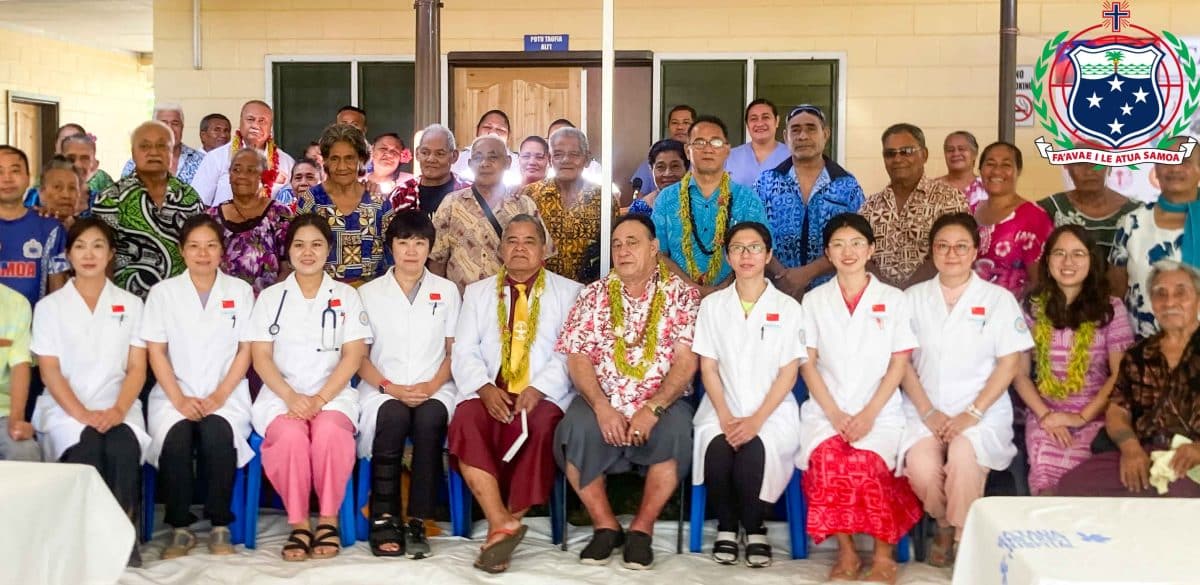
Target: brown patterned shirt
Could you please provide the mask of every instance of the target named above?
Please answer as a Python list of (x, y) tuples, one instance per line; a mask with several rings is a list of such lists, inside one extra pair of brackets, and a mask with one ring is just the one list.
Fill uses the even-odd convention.
[[(546, 228), (558, 248), (558, 255), (547, 260), (546, 267), (553, 272), (585, 284), (595, 281), (600, 277), (600, 256), (601, 240), (600, 229), (602, 193), (599, 185), (587, 184), (580, 195), (578, 202), (569, 209), (564, 209), (559, 188), (554, 179), (550, 178), (525, 186), (520, 192), (531, 198), (537, 205), (546, 224)], [(618, 205), (613, 205), (612, 214), (615, 221)]]
[(1200, 441), (1200, 330), (1193, 334), (1176, 367), (1171, 369), (1161, 348), (1162, 332), (1134, 344), (1127, 352), (1121, 362), (1116, 383), (1110, 399), (1112, 404), (1130, 411), (1135, 433), (1142, 444), (1159, 447), (1167, 445), (1176, 433)]
[[(448, 194), (433, 216), (432, 221), (436, 230), (436, 240), (429, 256), (430, 261), (446, 265), (446, 278), (454, 282), (462, 289), (469, 284), (497, 274), (502, 264), (499, 255), (500, 238), (477, 202), (470, 187)], [(530, 198), (516, 192), (510, 192), (505, 197), (500, 206), (494, 213), (502, 228), (516, 215), (525, 214), (541, 219), (537, 206)], [(553, 257), (555, 253), (553, 240), (547, 235), (547, 257)]]
[(876, 237), (876, 250), (873, 258), (879, 269), (881, 278), (891, 285), (900, 286), (908, 280), (927, 258), (929, 251), (928, 236), (933, 223), (941, 215), (953, 212), (967, 212), (964, 195), (954, 187), (938, 180), (923, 176), (901, 210), (897, 209), (894, 191), (890, 185), (883, 190), (870, 196), (858, 212), (869, 220)]

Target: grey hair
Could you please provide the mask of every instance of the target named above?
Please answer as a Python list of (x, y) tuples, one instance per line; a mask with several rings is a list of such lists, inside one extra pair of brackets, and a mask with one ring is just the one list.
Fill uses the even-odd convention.
[(75, 173), (75, 168), (72, 162), (63, 155), (59, 154), (53, 156), (47, 161), (42, 170), (43, 174), (53, 170), (69, 170)]
[(558, 140), (565, 138), (572, 138), (577, 139), (582, 150), (585, 156), (590, 153), (589, 143), (586, 134), (577, 128), (568, 126), (565, 126), (555, 131), (549, 136), (548, 143), (552, 146)]
[(422, 131), (420, 143), (423, 143), (427, 137), (433, 134), (439, 134), (445, 136), (447, 143), (447, 149), (451, 151), (457, 150), (456, 140), (452, 131), (444, 125), (438, 123), (434, 123), (426, 127)]
[(1153, 265), (1147, 281), (1152, 287), (1158, 277), (1167, 272), (1182, 271), (1188, 276), (1197, 294), (1200, 294), (1200, 270), (1193, 266), (1174, 260), (1165, 259), (1155, 262)]
[(483, 141), (494, 141), (501, 145), (502, 149), (507, 152), (508, 148), (506, 141), (502, 138), (494, 134), (488, 134), (476, 138), (472, 141), (471, 146), (472, 151), (476, 150), (476, 146)]
[(526, 223), (534, 225), (539, 236), (540, 241), (543, 245), (547, 243), (547, 236), (543, 222), (538, 218), (526, 213), (521, 213), (512, 217), (505, 226), (502, 235), (506, 235), (513, 224), (518, 223)]
[(130, 142), (132, 143), (138, 134), (147, 129), (152, 128), (157, 128), (166, 132), (172, 145), (174, 145), (175, 135), (173, 130), (163, 122), (156, 120), (148, 120), (139, 124), (130, 134)]
[(63, 138), (60, 144), (60, 149), (65, 149), (66, 145), (76, 142), (82, 143), (88, 145), (94, 152), (96, 149), (96, 143), (94, 139), (86, 134), (76, 133)]
[(319, 139), (319, 149), (323, 158), (329, 158), (332, 146), (339, 142), (347, 143), (354, 149), (361, 165), (370, 160), (370, 154), (364, 134), (357, 128), (348, 124), (335, 123), (326, 127)]
[(172, 102), (168, 102), (166, 103), (160, 103), (155, 105), (153, 113), (154, 116), (161, 112), (175, 112), (179, 114), (181, 121), (185, 120), (184, 110), (180, 104)]
[(911, 135), (918, 143), (922, 149), (927, 149), (924, 132), (918, 126), (908, 123), (898, 123), (890, 126), (884, 131), (881, 137), (881, 142), (886, 141), (888, 137), (898, 134), (907, 133)]
[(253, 153), (258, 164), (259, 172), (261, 173), (266, 171), (269, 164), (264, 154), (256, 149), (251, 147), (244, 147), (230, 155), (230, 166), (231, 168), (237, 158), (244, 153)]

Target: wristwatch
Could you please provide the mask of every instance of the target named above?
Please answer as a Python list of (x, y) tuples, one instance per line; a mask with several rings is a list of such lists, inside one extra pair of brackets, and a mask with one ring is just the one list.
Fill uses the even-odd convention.
[(389, 379), (383, 378), (379, 384), (378, 389), (380, 393), (384, 393), (387, 386), (391, 385), (393, 383)]
[(661, 405), (657, 404), (653, 404), (649, 406), (651, 411), (657, 418), (661, 418), (664, 413), (666, 409)]

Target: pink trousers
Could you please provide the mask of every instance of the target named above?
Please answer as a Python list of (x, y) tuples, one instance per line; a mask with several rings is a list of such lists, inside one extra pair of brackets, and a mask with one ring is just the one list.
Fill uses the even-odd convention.
[(951, 441), (948, 447), (933, 437), (926, 437), (911, 447), (906, 456), (905, 473), (912, 488), (923, 504), (925, 511), (937, 521), (939, 527), (953, 526), (955, 530), (955, 540), (959, 540), (969, 507), (974, 501), (983, 495), (989, 469), (978, 464), (973, 447), (967, 438), (961, 435)]
[(313, 419), (306, 421), (277, 416), (268, 426), (262, 447), (262, 462), (265, 473), (283, 500), (289, 524), (308, 522), (311, 490), (315, 489), (318, 499), (320, 516), (336, 517), (345, 495), (345, 487), (355, 465), (354, 426), (344, 414), (336, 411), (321, 411)]

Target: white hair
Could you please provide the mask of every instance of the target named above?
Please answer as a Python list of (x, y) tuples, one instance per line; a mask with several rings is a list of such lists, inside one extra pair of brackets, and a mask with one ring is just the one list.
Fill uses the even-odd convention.
[(485, 141), (494, 141), (501, 145), (501, 149), (507, 152), (508, 146), (504, 139), (494, 134), (487, 134), (487, 135), (476, 137), (471, 144), (471, 150), (475, 151), (478, 144)]
[(438, 134), (444, 136), (447, 142), (447, 149), (451, 151), (457, 150), (457, 144), (453, 132), (447, 127), (439, 123), (435, 123), (428, 126), (422, 130), (420, 142), (417, 146), (424, 142), (427, 137)]
[(130, 142), (132, 143), (136, 138), (139, 133), (149, 128), (155, 128), (160, 129), (166, 132), (172, 144), (174, 145), (175, 135), (172, 129), (163, 122), (156, 120), (148, 120), (136, 126), (130, 134)]
[(1190, 265), (1177, 261), (1169, 259), (1163, 259), (1154, 263), (1147, 281), (1152, 287), (1158, 277), (1167, 272), (1182, 271), (1188, 276), (1197, 294), (1200, 294), (1200, 270)]
[(161, 112), (175, 112), (179, 114), (181, 121), (184, 121), (184, 112), (182, 107), (180, 104), (172, 102), (168, 102), (164, 103), (159, 103), (154, 106), (153, 117), (156, 117)]
[(577, 140), (583, 153), (586, 155), (590, 153), (589, 143), (586, 134), (580, 130), (576, 128), (568, 126), (564, 126), (555, 131), (549, 136), (548, 143), (552, 149), (555, 141), (565, 138), (573, 138)]

